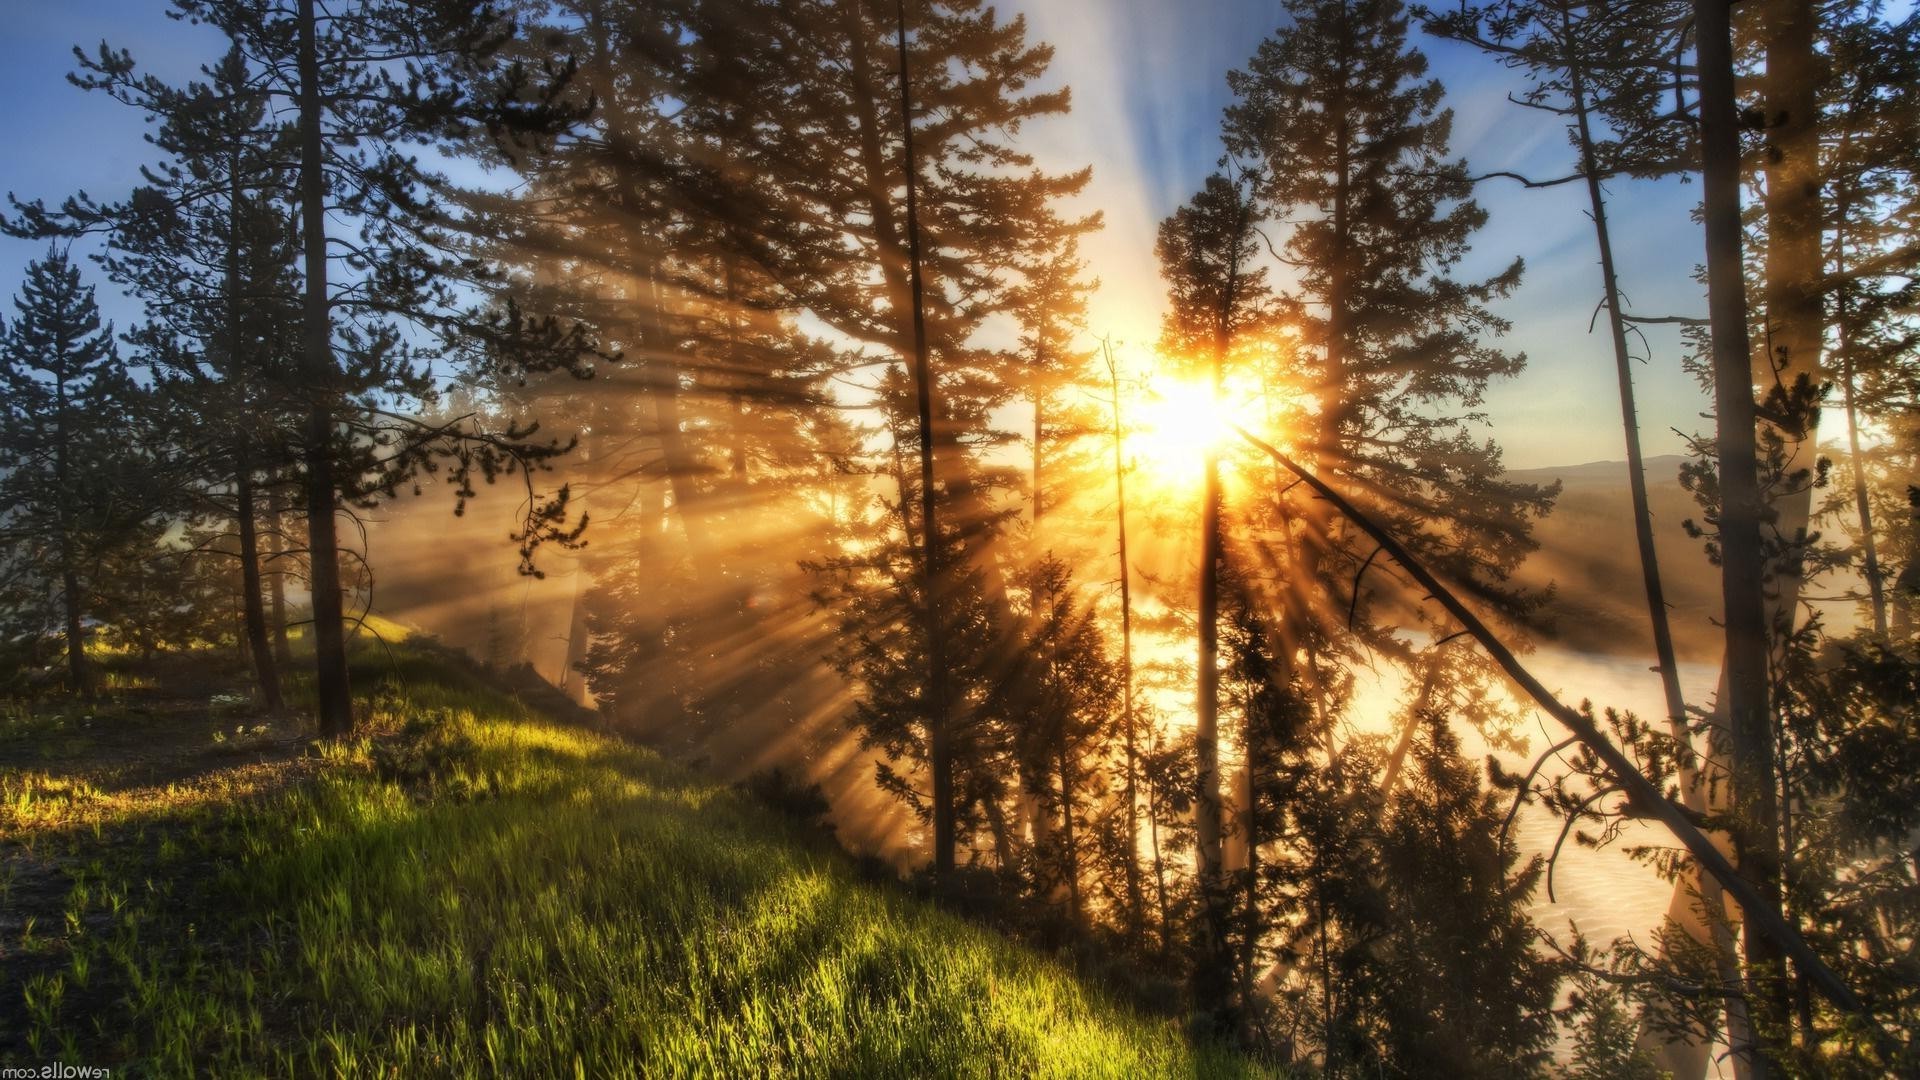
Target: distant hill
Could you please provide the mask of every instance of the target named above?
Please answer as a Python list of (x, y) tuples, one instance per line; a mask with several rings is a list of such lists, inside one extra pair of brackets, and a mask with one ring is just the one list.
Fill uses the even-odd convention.
[[(1582, 464), (1510, 471), (1509, 478), (1532, 483), (1559, 482), (1564, 486), (1553, 513), (1535, 528), (1540, 547), (1523, 568), (1520, 576), (1531, 585), (1555, 584), (1557, 592), (1551, 611), (1555, 639), (1569, 647), (1592, 652), (1645, 652), (1652, 649), (1640, 563), (1634, 532), (1626, 463), (1618, 461), (1597, 461)], [(1706, 560), (1703, 543), (1687, 536), (1681, 522), (1699, 516), (1699, 508), (1677, 480), (1680, 455), (1662, 455), (1645, 461), (1656, 548), (1677, 646), (1683, 658), (1711, 660), (1719, 655), (1713, 621), (1719, 614), (1717, 570)]]

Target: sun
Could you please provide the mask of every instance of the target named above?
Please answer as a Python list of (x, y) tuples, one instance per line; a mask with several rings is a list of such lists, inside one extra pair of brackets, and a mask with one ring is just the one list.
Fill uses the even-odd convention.
[(1163, 485), (1180, 488), (1198, 484), (1203, 477), (1207, 453), (1220, 447), (1232, 434), (1233, 418), (1208, 383), (1193, 380), (1159, 379), (1135, 402), (1128, 440), (1129, 456), (1135, 469)]

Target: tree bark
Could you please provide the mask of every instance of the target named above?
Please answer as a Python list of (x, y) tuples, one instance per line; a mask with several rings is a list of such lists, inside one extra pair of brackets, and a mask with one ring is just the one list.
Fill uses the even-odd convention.
[[(1742, 260), (1739, 125), (1727, 0), (1694, 0), (1700, 74), (1700, 122), (1710, 330), (1721, 507), (1719, 527), (1726, 649), (1723, 712), (1727, 719), (1732, 770), (1733, 837), (1741, 874), (1772, 918), (1780, 918), (1780, 860), (1768, 664), (1769, 642), (1765, 594), (1766, 566), (1760, 531), (1767, 514), (1758, 480), (1753, 368), (1748, 351), (1748, 316)], [(1781, 945), (1755, 929), (1754, 912), (1748, 910), (1744, 938), (1754, 1024), (1753, 1075), (1763, 1078), (1772, 1072), (1771, 1040), (1784, 1028), (1787, 1014)]]
[[(1228, 897), (1223, 879), (1222, 843), (1223, 831), (1219, 767), (1218, 728), (1219, 669), (1218, 646), (1221, 485), (1218, 447), (1209, 446), (1205, 455), (1197, 628), (1195, 739), (1196, 771), (1195, 814), (1197, 879), (1203, 913), (1198, 926), (1198, 953), (1194, 975), (1197, 1003), (1203, 1012), (1219, 1012), (1226, 1007), (1226, 984), (1232, 967), (1227, 948)], [(1211, 357), (1210, 384), (1216, 401), (1220, 395), (1225, 348), (1224, 329)]]
[(78, 575), (71, 567), (73, 563), (70, 544), (63, 539), (62, 560), (68, 567), (62, 571), (63, 603), (65, 614), (69, 690), (77, 695), (87, 690), (87, 664), (84, 652), (84, 632), (82, 624), (82, 603)]
[(332, 455), (334, 381), (338, 377), (331, 346), (325, 201), (324, 153), (314, 0), (298, 0), (299, 133), (301, 145), (301, 197), (305, 271), (304, 358), (310, 401), (306, 418), (305, 479), (312, 614), (319, 733), (325, 738), (340, 739), (351, 733), (354, 723), (347, 665), (336, 522), (337, 503)]
[[(235, 499), (242, 595), (242, 622), (248, 651), (254, 667), (262, 706), (271, 714), (283, 711), (284, 702), (263, 606), (261, 570), (253, 464), (248, 449), (248, 435), (243, 431), (234, 444)], [(225, 288), (228, 374), (242, 412), (252, 413), (244, 341), (240, 231), (242, 189), (238, 134), (228, 153), (228, 207)], [(238, 418), (243, 427), (250, 422), (250, 415)]]
[(60, 502), (56, 514), (64, 615), (69, 691), (77, 695), (87, 691), (87, 664), (84, 652), (83, 601), (77, 569), (78, 559), (73, 536), (74, 529), (68, 504), (72, 490), (69, 461), (69, 443), (72, 418), (68, 405), (67, 380), (64, 374), (55, 374), (55, 430), (54, 439), (55, 473)]
[(261, 563), (255, 516), (256, 506), (251, 465), (244, 453), (236, 454), (236, 521), (239, 537), (239, 552), (242, 580), (244, 629), (260, 692), (262, 706), (270, 712), (278, 713), (285, 707), (269, 634), (262, 594)]
[[(1599, 163), (1595, 152), (1584, 73), (1577, 56), (1567, 57), (1575, 129), (1602, 273), (1603, 295), (1616, 369), (1637, 548), (1670, 734), (1680, 747), (1693, 748), (1654, 538), (1627, 336)], [(1731, 988), (1739, 985), (1738, 953), (1719, 884), (1695, 868), (1675, 890), (1667, 916), (1692, 938), (1714, 949), (1722, 981)], [(1687, 1040), (1659, 1039), (1657, 1052), (1663, 1065), (1678, 1078), (1704, 1077), (1712, 1046)], [(1697, 759), (1684, 755), (1678, 768), (1683, 803), (1695, 814), (1708, 812), (1708, 797)], [(1745, 1045), (1752, 1039), (1744, 999), (1730, 996), (1725, 1006), (1728, 1045)], [(1737, 1080), (1744, 1080), (1746, 1059), (1737, 1055), (1734, 1064)], [(1562, 30), (1572, 30), (1563, 14)]]

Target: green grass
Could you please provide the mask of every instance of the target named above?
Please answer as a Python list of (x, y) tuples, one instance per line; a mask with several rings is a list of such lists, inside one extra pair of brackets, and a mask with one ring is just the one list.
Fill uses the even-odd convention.
[(368, 739), (273, 758), (271, 737), (240, 752), (205, 727), (206, 774), (141, 789), (94, 791), (77, 767), (10, 781), (13, 802), (0, 809), (0, 895), (60, 883), (46, 918), (7, 925), (0, 961), (25, 973), (0, 985), (0, 1057), (105, 1064), (157, 1075), (812, 1076), (1238, 1076), (1256, 1072), (1243, 1058), (1186, 1044), (1173, 1022), (1136, 1013), (1075, 980), (1063, 966), (858, 874), (849, 860), (796, 822), (617, 740), (531, 714), (451, 663), (411, 646), (368, 666), (392, 672)]

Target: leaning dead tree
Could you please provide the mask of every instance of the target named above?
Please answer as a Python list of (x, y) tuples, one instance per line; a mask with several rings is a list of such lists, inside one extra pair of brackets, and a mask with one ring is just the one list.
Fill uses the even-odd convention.
[(1701, 830), (1692, 812), (1667, 797), (1598, 727), (1592, 718), (1562, 703), (1517, 658), (1495, 634), (1391, 534), (1317, 476), (1287, 454), (1235, 424), (1234, 432), (1284, 466), (1375, 542), (1456, 619), (1468, 634), (1475, 638), (1515, 684), (1602, 761), (1635, 808), (1660, 821), (1740, 908), (1752, 927), (1792, 958), (1811, 983), (1839, 1009), (1874, 1025), (1863, 1002), (1813, 950), (1801, 934), (1740, 875), (1726, 857)]

